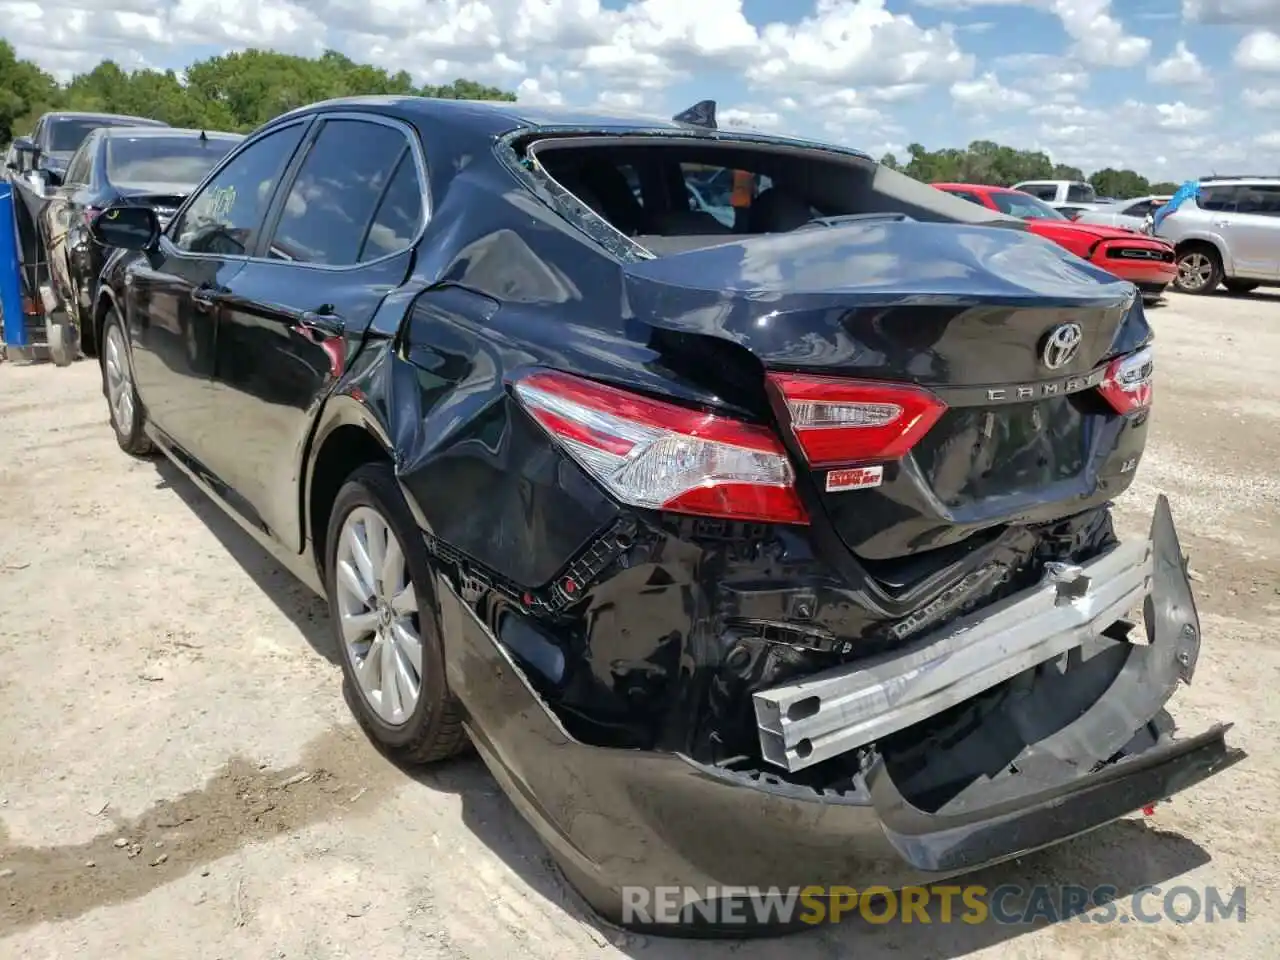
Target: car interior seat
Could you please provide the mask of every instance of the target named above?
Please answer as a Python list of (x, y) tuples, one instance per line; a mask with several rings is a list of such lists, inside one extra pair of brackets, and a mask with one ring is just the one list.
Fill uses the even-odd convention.
[(810, 222), (814, 216), (808, 203), (798, 196), (775, 187), (770, 187), (759, 194), (752, 203), (748, 215), (749, 233), (765, 233), (784, 232), (794, 230)]

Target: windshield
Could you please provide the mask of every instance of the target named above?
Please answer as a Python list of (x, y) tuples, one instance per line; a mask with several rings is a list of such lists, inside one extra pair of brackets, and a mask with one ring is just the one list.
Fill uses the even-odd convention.
[(1006, 192), (992, 191), (989, 195), (1000, 211), (1011, 216), (1029, 220), (1056, 220), (1063, 221), (1069, 219), (1051, 206), (1031, 195), (1013, 191)]
[(107, 157), (108, 178), (118, 186), (160, 183), (193, 186), (199, 183), (213, 166), (228, 153), (240, 138), (221, 136), (202, 140), (195, 136), (175, 137), (149, 135), (136, 137), (114, 136), (108, 140)]
[(98, 118), (85, 117), (57, 119), (51, 122), (49, 136), (49, 152), (58, 153), (74, 153), (93, 130), (103, 127), (127, 125), (134, 126), (137, 121), (131, 120), (127, 122)]

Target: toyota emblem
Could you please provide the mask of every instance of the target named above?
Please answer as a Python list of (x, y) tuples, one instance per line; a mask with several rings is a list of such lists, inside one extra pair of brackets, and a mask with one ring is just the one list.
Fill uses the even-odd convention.
[(1049, 333), (1043, 349), (1042, 360), (1045, 367), (1051, 370), (1056, 370), (1070, 363), (1077, 356), (1083, 336), (1082, 328), (1078, 323), (1070, 322), (1056, 327)]

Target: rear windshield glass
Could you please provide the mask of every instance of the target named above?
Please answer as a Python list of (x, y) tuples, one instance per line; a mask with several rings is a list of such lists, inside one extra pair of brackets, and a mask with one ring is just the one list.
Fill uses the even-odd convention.
[(195, 136), (180, 137), (148, 136), (128, 137), (119, 136), (109, 139), (107, 149), (107, 170), (110, 181), (116, 185), (149, 184), (161, 183), (193, 186), (201, 181), (211, 168), (231, 150), (239, 138), (213, 137), (203, 140)]
[(55, 120), (51, 122), (49, 137), (49, 151), (57, 153), (70, 153), (76, 150), (93, 130), (110, 124), (98, 119), (79, 118)]

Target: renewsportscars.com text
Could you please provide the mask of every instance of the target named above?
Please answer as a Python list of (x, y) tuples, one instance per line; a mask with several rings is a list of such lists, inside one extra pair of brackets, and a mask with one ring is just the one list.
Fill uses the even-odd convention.
[(1132, 923), (1245, 921), (1246, 899), (1244, 887), (1147, 886), (1127, 894), (1112, 886), (1063, 885), (1026, 887), (1011, 884), (992, 888), (979, 885), (939, 885), (894, 891), (884, 887), (853, 888), (816, 886), (787, 888), (709, 887), (623, 887), (623, 922), (643, 924), (822, 924), (857, 919), (870, 923), (979, 924), (992, 922), (1003, 925), (1069, 921), (1090, 923)]

